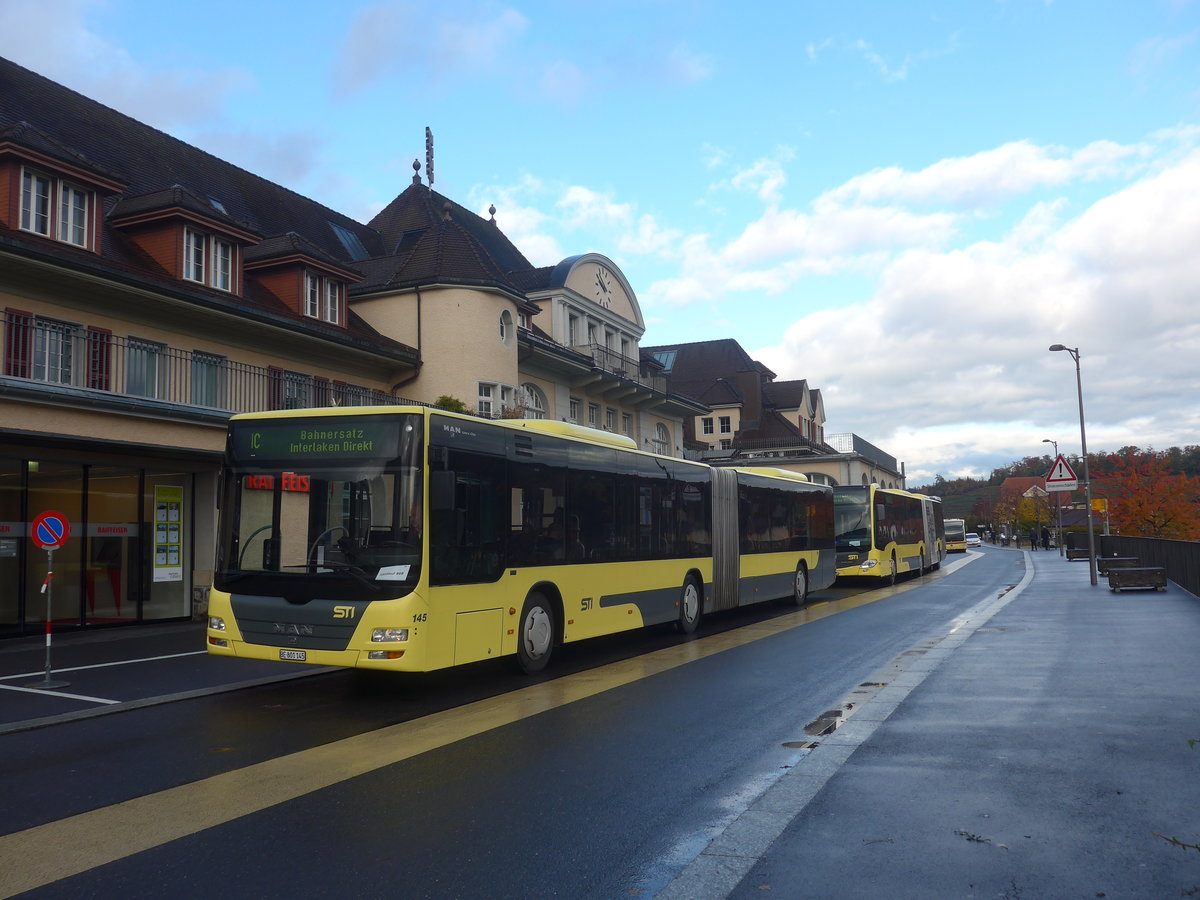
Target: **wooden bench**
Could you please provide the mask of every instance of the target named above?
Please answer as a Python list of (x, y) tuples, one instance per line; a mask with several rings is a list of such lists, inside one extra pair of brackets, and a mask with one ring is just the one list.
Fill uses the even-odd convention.
[(1125, 588), (1153, 588), (1159, 591), (1165, 591), (1167, 584), (1166, 572), (1164, 567), (1128, 567), (1109, 569), (1108, 578), (1110, 589), (1114, 592), (1119, 592)]
[(1107, 574), (1110, 569), (1119, 568), (1127, 568), (1136, 567), (1138, 563), (1138, 557), (1097, 557), (1097, 567), (1099, 574), (1103, 575)]
[(1066, 551), (1067, 560), (1088, 559), (1090, 554), (1088, 548), (1068, 548)]

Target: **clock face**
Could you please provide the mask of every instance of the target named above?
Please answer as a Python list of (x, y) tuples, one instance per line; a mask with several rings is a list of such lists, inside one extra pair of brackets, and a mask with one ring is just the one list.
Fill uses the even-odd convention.
[(596, 271), (595, 281), (596, 285), (596, 297), (599, 302), (606, 306), (611, 303), (612, 293), (612, 277), (610, 272), (604, 267), (598, 267)]

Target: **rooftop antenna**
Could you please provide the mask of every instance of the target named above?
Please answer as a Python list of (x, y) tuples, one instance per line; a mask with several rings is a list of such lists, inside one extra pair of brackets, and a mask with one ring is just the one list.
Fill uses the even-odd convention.
[(425, 131), (426, 157), (426, 177), (430, 187), (434, 182), (434, 160), (433, 137), (430, 127), (426, 126)]

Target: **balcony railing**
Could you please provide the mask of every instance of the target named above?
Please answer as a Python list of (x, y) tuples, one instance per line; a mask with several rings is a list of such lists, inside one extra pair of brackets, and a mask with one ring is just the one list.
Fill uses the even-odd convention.
[(660, 374), (649, 374), (642, 371), (639, 360), (628, 357), (601, 344), (593, 343), (571, 347), (574, 351), (591, 357), (595, 366), (603, 371), (626, 379), (656, 392), (667, 393), (667, 378)]
[(297, 371), (248, 364), (206, 351), (186, 351), (144, 339), (119, 337), (101, 329), (85, 328), (54, 320), (7, 311), (1, 314), (3, 323), (4, 377), (81, 392), (140, 399), (226, 413), (309, 407), (398, 404), (409, 402), (384, 392)]

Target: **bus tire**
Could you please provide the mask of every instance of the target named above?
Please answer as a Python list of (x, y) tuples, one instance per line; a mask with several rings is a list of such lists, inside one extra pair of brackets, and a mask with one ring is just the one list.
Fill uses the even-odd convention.
[(890, 586), (896, 586), (898, 579), (898, 567), (896, 558), (894, 552), (890, 557), (890, 572), (886, 579), (886, 583)]
[(524, 603), (518, 625), (518, 641), (516, 657), (516, 664), (519, 670), (526, 674), (535, 674), (542, 671), (548, 663), (553, 651), (555, 628), (553, 607), (542, 593), (535, 591), (529, 594)]
[(808, 575), (806, 566), (804, 562), (800, 561), (797, 565), (793, 583), (792, 603), (797, 607), (802, 606), (806, 603), (808, 591)]
[(681, 589), (678, 603), (679, 613), (676, 623), (676, 627), (679, 632), (686, 635), (693, 634), (697, 629), (701, 619), (703, 598), (701, 589), (694, 575), (689, 575), (685, 580)]

